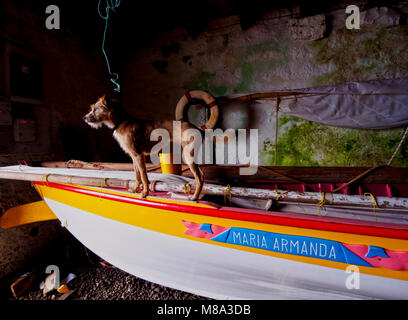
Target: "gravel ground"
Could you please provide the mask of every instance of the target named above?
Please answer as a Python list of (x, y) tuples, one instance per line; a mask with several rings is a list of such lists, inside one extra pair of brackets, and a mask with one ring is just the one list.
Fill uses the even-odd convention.
[[(73, 291), (66, 300), (209, 300), (207, 298), (176, 290), (165, 287), (140, 279), (112, 266), (105, 262), (88, 250), (67, 232), (59, 243), (55, 243), (52, 247), (47, 249), (44, 254), (37, 258), (36, 262), (15, 275), (21, 275), (28, 271), (36, 270), (36, 276), (35, 280), (29, 289), (21, 296), (16, 299), (21, 300), (56, 300), (63, 295), (55, 290), (44, 296), (40, 287), (40, 282), (44, 280), (47, 274), (44, 272), (47, 266), (52, 264), (56, 265), (60, 268), (61, 276), (63, 280), (69, 272), (77, 276), (67, 284), (68, 288)], [(9, 287), (13, 280), (10, 279), (4, 284), (1, 296), (11, 300), (15, 299), (11, 294)]]
[[(202, 297), (172, 289), (148, 282), (133, 276), (117, 268), (109, 268), (99, 264), (86, 267), (76, 270), (77, 278), (68, 283), (68, 288), (75, 291), (67, 299), (74, 300), (188, 300), (207, 299)], [(21, 300), (52, 300), (57, 299), (63, 295), (55, 291), (43, 296), (42, 290), (36, 291), (32, 291), (22, 297)]]

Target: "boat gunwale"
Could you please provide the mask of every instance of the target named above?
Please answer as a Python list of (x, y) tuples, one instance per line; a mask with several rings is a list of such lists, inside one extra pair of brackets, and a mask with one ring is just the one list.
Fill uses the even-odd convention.
[[(344, 221), (347, 219), (317, 216), (306, 216), (294, 213), (285, 213), (270, 211), (266, 214), (263, 210), (224, 207), (200, 207), (176, 203), (167, 203), (132, 197), (125, 195), (117, 195), (100, 190), (94, 191), (84, 186), (63, 184), (38, 181), (32, 181), (33, 184), (50, 187), (83, 194), (90, 196), (137, 205), (170, 211), (174, 211), (213, 217), (228, 219), (279, 225), (284, 226), (329, 231), (356, 234), (399, 239), (408, 240), (408, 226), (388, 223), (379, 223), (367, 225), (367, 221), (360, 221), (356, 220)], [(175, 199), (168, 199), (177, 202), (183, 200)], [(108, 188), (105, 190), (119, 191)]]

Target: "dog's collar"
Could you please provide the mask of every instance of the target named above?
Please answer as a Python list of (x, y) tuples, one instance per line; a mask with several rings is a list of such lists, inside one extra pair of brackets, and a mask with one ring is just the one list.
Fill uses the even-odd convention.
[(112, 129), (112, 131), (114, 131), (124, 122), (120, 122), (116, 124)]

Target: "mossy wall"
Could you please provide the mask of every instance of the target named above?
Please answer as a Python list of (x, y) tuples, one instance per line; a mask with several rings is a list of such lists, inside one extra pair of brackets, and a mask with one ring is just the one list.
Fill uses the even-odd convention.
[[(408, 9), (405, 4), (390, 10), (391, 14), (400, 14), (401, 20), (395, 24), (383, 18), (363, 23), (359, 30), (348, 30), (345, 26), (345, 9), (326, 13), (326, 32), (323, 38), (315, 40), (300, 40), (291, 34), (288, 17), (282, 12), (271, 15), (245, 31), (236, 23), (208, 30), (194, 39), (180, 29), (164, 36), (151, 48), (142, 51), (137, 58), (132, 57), (127, 62), (128, 70), (123, 77), (123, 95), (125, 104), (132, 105), (131, 111), (145, 118), (174, 118), (174, 111), (178, 100), (186, 90), (196, 89), (205, 90), (217, 97), (237, 93), (281, 90), (340, 84), (346, 82), (393, 78), (408, 76), (408, 27), (404, 18)], [(402, 135), (404, 129), (388, 130), (359, 130), (331, 127), (279, 114), (279, 127), (277, 165), (304, 166), (372, 166), (385, 163), (390, 158)], [(275, 111), (273, 107), (253, 103), (243, 110), (241, 106), (221, 106), (221, 127), (259, 128), (259, 153), (260, 165), (274, 165), (275, 121)], [(408, 167), (408, 143), (405, 143), (393, 165)], [(199, 112), (194, 111), (193, 118), (202, 118)], [(176, 48), (169, 51), (162, 48)]]
[[(387, 163), (393, 153), (401, 138), (404, 130), (363, 130), (347, 129), (321, 125), (317, 123), (289, 116), (282, 115), (279, 120), (279, 128), (277, 160), (277, 165), (290, 166), (374, 166)], [(264, 145), (262, 150), (260, 150), (260, 156), (264, 165), (274, 165), (275, 153), (274, 143), (270, 141), (264, 141)], [(408, 151), (407, 145), (405, 142), (404, 146), (393, 161), (393, 165), (407, 167)]]

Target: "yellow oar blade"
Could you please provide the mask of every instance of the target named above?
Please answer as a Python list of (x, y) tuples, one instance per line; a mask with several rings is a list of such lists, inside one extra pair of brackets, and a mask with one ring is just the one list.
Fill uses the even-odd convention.
[(26, 224), (43, 221), (53, 220), (58, 219), (45, 202), (46, 201), (37, 201), (8, 209), (0, 218), (0, 227), (4, 229), (10, 228)]

